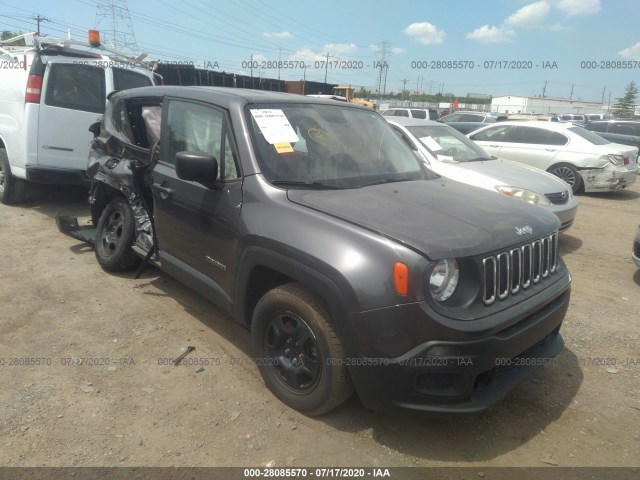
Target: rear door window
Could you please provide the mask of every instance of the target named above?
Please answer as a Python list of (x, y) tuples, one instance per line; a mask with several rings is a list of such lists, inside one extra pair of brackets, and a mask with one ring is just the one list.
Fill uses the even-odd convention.
[(113, 78), (115, 90), (122, 90), (140, 87), (151, 86), (153, 85), (152, 80), (148, 77), (130, 70), (118, 68), (113, 68)]
[(105, 84), (105, 68), (81, 64), (72, 64), (54, 63), (49, 66), (49, 74), (45, 99), (46, 105), (69, 109), (98, 113), (103, 113), (105, 108), (106, 89)]
[(426, 119), (426, 112), (427, 111), (414, 109), (415, 110), (411, 110), (412, 116), (414, 118), (422, 119)]
[(633, 124), (629, 123), (613, 123), (610, 128), (610, 132), (615, 133), (627, 135), (640, 136), (640, 125)]

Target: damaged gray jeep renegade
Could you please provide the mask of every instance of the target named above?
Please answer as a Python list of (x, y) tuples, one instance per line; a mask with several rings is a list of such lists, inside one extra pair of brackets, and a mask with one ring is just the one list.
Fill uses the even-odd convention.
[(338, 406), (356, 392), (364, 406), (376, 410), (400, 409), (439, 413), (470, 413), (487, 409), (564, 348), (559, 332), (570, 298), (570, 275), (558, 252), (558, 219), (544, 209), (435, 176), (378, 113), (363, 107), (296, 95), (237, 89), (189, 87), (144, 87), (112, 94), (102, 121), (91, 126), (94, 136), (87, 171), (92, 180), (90, 195), (92, 225), (80, 226), (74, 218), (58, 217), (58, 226), (65, 234), (94, 243), (97, 260), (106, 271), (140, 270), (148, 263), (181, 280), (251, 330), (252, 355), (268, 388), (285, 404), (308, 415), (319, 415)]

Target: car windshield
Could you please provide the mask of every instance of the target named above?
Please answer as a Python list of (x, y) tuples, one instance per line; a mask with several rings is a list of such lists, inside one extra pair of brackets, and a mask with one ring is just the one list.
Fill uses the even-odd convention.
[(450, 161), (463, 162), (485, 160), (490, 160), (492, 157), (485, 151), (456, 130), (451, 127), (445, 126), (410, 126), (406, 127), (436, 159), (443, 161)]
[(372, 111), (339, 105), (307, 104), (250, 105), (247, 110), (247, 118), (251, 129), (254, 146), (262, 172), (272, 184), (297, 188), (355, 188), (376, 183), (424, 179), (428, 177), (418, 158), (378, 113)]
[(611, 143), (610, 141), (605, 139), (599, 135), (582, 127), (577, 126), (573, 126), (568, 128), (568, 130), (596, 145), (603, 145)]

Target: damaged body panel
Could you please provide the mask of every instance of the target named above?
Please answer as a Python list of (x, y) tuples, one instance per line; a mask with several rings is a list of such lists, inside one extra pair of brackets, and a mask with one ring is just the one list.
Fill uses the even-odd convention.
[(599, 168), (589, 168), (579, 169), (578, 171), (582, 178), (585, 192), (612, 191), (616, 191), (627, 187), (635, 182), (637, 177), (635, 164), (630, 164), (629, 167), (614, 165), (609, 163)]
[(158, 159), (158, 144), (160, 137), (160, 125), (162, 108), (160, 99), (145, 99), (143, 103), (134, 101), (121, 101), (109, 102), (104, 120), (100, 125), (99, 134), (94, 138), (89, 157), (87, 172), (92, 181), (89, 198), (93, 222), (96, 226), (103, 207), (119, 193), (127, 200), (135, 220), (135, 235), (134, 246), (146, 255), (154, 248), (153, 208), (150, 188), (151, 182), (151, 172)]

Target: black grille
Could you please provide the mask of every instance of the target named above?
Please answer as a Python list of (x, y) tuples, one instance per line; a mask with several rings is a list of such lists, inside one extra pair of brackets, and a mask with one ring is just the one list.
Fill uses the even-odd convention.
[(532, 284), (536, 284), (555, 272), (558, 260), (558, 233), (550, 235), (510, 250), (483, 259), (483, 300), (486, 305), (494, 303), (496, 299), (501, 300), (505, 298), (510, 294), (514, 295), (522, 289), (527, 289)]
[(562, 192), (561, 192), (546, 194), (545, 195), (550, 202), (554, 204), (566, 204), (569, 198), (569, 193), (568, 191), (564, 191)]

